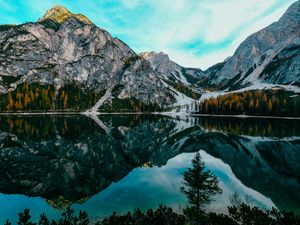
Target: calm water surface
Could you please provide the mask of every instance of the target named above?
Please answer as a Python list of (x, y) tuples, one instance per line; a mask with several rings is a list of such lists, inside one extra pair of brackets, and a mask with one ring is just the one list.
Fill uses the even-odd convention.
[(129, 211), (138, 207), (143, 209), (154, 208), (161, 204), (168, 205), (179, 211), (186, 205), (186, 200), (179, 191), (182, 181), (182, 174), (189, 165), (196, 151), (200, 151), (207, 168), (219, 177), (223, 194), (216, 197), (209, 207), (212, 211), (225, 212), (235, 191), (240, 197), (251, 204), (267, 209), (273, 207), (300, 212), (300, 120), (289, 120), (212, 118), (206, 117), (197, 118), (189, 117), (174, 118), (161, 116), (133, 115), (110, 115), (91, 118), (83, 116), (48, 116), (0, 117), (0, 224), (7, 220), (16, 221), (18, 213), (29, 207), (34, 220), (38, 219), (40, 214), (44, 212), (49, 218), (58, 218), (63, 210), (69, 206), (77, 210), (86, 210), (92, 219), (109, 215), (114, 211), (120, 213)]

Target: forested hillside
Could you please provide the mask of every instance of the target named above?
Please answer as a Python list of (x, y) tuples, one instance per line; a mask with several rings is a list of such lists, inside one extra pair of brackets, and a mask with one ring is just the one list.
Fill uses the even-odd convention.
[(93, 91), (84, 92), (80, 84), (75, 83), (71, 83), (66, 85), (58, 90), (57, 91), (53, 85), (45, 85), (38, 83), (31, 83), (31, 84), (27, 81), (20, 85), (13, 91), (10, 91), (6, 94), (1, 96), (0, 103), (0, 111), (5, 112), (30, 111), (49, 111), (53, 110), (68, 111), (78, 111), (83, 109), (87, 109), (93, 106), (96, 102), (104, 93), (100, 93)]
[(207, 99), (201, 102), (199, 106), (199, 113), (204, 114), (214, 114), (237, 115), (243, 114), (247, 115), (268, 116), (300, 116), (300, 95), (293, 92), (289, 92), (282, 90), (267, 90), (261, 91), (262, 90), (251, 91), (253, 90), (239, 93), (231, 93)]

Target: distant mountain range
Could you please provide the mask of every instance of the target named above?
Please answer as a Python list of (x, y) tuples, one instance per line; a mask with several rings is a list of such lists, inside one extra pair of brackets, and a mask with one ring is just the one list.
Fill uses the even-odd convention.
[(209, 88), (217, 90), (223, 90), (227, 89), (234, 90), (260, 83), (287, 85), (293, 85), (300, 86), (300, 0), (291, 5), (284, 15), (278, 21), (263, 29), (251, 35), (239, 45), (234, 54), (223, 62), (218, 63), (204, 71), (198, 69), (184, 68), (171, 61), (166, 54), (150, 52), (140, 54), (150, 62), (155, 71), (162, 75), (166, 78), (187, 84), (193, 84), (197, 83), (197, 86), (204, 89)]
[(233, 56), (221, 63), (215, 65), (205, 71), (206, 77), (199, 82), (200, 86), (205, 87), (209, 86), (219, 89), (237, 89), (261, 83), (288, 85), (293, 85), (300, 86), (300, 2), (299, 0), (290, 6), (286, 12), (278, 21), (263, 29), (251, 35), (243, 42), (238, 47)]
[(137, 54), (123, 42), (117, 38), (113, 38), (108, 32), (96, 26), (86, 16), (79, 14), (73, 14), (62, 6), (56, 6), (51, 9), (37, 22), (18, 25), (0, 25), (0, 32), (0, 107), (0, 111), (47, 111), (52, 110), (97, 112), (98, 110), (107, 112), (114, 111), (130, 112), (171, 110), (176, 106), (188, 105), (199, 99), (207, 90), (214, 91), (235, 91), (243, 88), (256, 89), (257, 86), (270, 88), (274, 85), (288, 85), (291, 90), (300, 89), (300, 0), (291, 5), (287, 11), (278, 21), (250, 36), (238, 47), (234, 54), (223, 62), (216, 64), (205, 71), (195, 68), (185, 68), (170, 60), (167, 54), (162, 53), (148, 52)]

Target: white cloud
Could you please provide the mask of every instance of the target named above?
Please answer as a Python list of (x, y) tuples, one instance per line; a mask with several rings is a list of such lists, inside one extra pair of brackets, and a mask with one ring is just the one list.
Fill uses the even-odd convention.
[(276, 0), (263, 0), (265, 1), (257, 0), (240, 1), (234, 0), (228, 0), (230, 1), (214, 2), (206, 2), (202, 7), (206, 10), (208, 10), (210, 14), (208, 24), (204, 32), (205, 41), (209, 43), (213, 42), (217, 42), (221, 41), (231, 35), (235, 30), (244, 25), (255, 19), (262, 13), (276, 2)]
[[(289, 6), (289, 4), (286, 4), (273, 12), (270, 14), (262, 18), (256, 22), (252, 24), (247, 28), (240, 32), (238, 36), (235, 37), (234, 41), (231, 45), (226, 48), (218, 50), (202, 56), (198, 57), (198, 63), (195, 65), (197, 66), (204, 69), (208, 68), (208, 67), (213, 65), (216, 63), (221, 62), (228, 57), (232, 55), (241, 42), (242, 42), (250, 35), (264, 28), (272, 23), (276, 21), (282, 16)], [(188, 64), (182, 64), (185, 65), (190, 65)], [(184, 61), (181, 62), (185, 63)]]
[(229, 49), (222, 50), (214, 52), (209, 53), (199, 57), (191, 54), (192, 55), (188, 55), (183, 52), (177, 58), (175, 54), (174, 60), (178, 62), (180, 61), (181, 64), (190, 67), (197, 67), (202, 69), (203, 70), (204, 70), (213, 65), (217, 63), (222, 62), (228, 57), (232, 55), (232, 49), (229, 48)]
[[(167, 20), (163, 20), (162, 24), (159, 28), (156, 26), (143, 35), (136, 37), (141, 38), (142, 42), (147, 43), (152, 41), (147, 50), (164, 51), (169, 54), (172, 59), (182, 65), (192, 67), (198, 67), (205, 69), (214, 64), (222, 61), (226, 58), (232, 55), (238, 46), (246, 37), (259, 30), (278, 20), (294, 0), (287, 1), (279, 7), (272, 10), (271, 7), (275, 6), (276, 0), (270, 0), (263, 1), (257, 0), (245, 1), (229, 0), (231, 1), (201, 2), (197, 5), (193, 5), (193, 7), (188, 9), (189, 13), (185, 12), (186, 17), (179, 15), (177, 19)], [(199, 56), (196, 52), (202, 49), (195, 49), (175, 48), (180, 43), (188, 43), (195, 40), (203, 41), (211, 44), (226, 40), (229, 38), (233, 38), (232, 44), (220, 48), (215, 50), (204, 53)], [(146, 43), (143, 49), (148, 48)], [(173, 12), (172, 6), (169, 10)]]
[[(279, 19), (287, 8), (294, 0), (288, 0), (283, 3), (281, 0), (253, 0), (243, 1), (235, 0), (219, 1), (197, 0), (193, 1), (179, 0), (175, 1), (171, 0), (144, 0), (142, 4), (146, 4), (151, 10), (151, 13), (142, 16), (135, 21), (133, 26), (132, 18), (124, 18), (128, 26), (124, 29), (118, 30), (118, 33), (126, 37), (130, 41), (129, 45), (134, 48), (137, 52), (148, 50), (163, 51), (169, 54), (172, 59), (182, 65), (192, 67), (198, 67), (205, 69), (214, 64), (222, 61), (226, 58), (234, 53), (234, 51), (245, 38), (251, 34)], [(232, 40), (230, 46), (220, 46), (220, 48), (215, 50), (206, 49), (201, 52), (201, 47), (192, 49), (185, 48), (184, 45), (198, 41), (201, 43), (213, 45), (224, 41), (225, 40)], [(137, 0), (132, 2), (141, 3)]]
[(121, 0), (122, 3), (124, 7), (130, 9), (134, 9), (140, 5), (142, 4), (142, 0)]
[[(31, 18), (38, 19), (49, 8), (55, 4), (61, 4), (67, 6), (73, 13), (82, 13), (89, 17), (95, 24), (123, 40), (137, 52), (146, 51), (163, 51), (169, 54), (171, 59), (184, 66), (206, 68), (223, 60), (234, 53), (234, 51), (243, 40), (251, 34), (279, 19), (287, 8), (294, 0), (249, 0), (245, 1), (235, 0), (188, 0), (128, 0), (112, 1), (108, 0), (94, 1), (79, 0), (75, 2), (63, 0), (46, 0), (42, 1), (32, 0), (24, 0), (24, 6), (28, 7), (28, 13)], [(9, 9), (15, 5), (6, 3), (0, 0), (0, 5)], [(207, 47), (212, 45), (212, 49)], [(221, 45), (225, 41), (226, 44)]]

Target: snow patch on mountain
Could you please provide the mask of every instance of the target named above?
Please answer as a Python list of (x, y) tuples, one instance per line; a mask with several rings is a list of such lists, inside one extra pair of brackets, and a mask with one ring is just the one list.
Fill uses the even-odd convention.
[(219, 90), (225, 90), (229, 88), (233, 91), (250, 85), (254, 85), (258, 83), (267, 83), (272, 84), (287, 85), (291, 84), (300, 86), (300, 56), (299, 52), (300, 48), (300, 2), (299, 0), (292, 4), (282, 17), (278, 21), (259, 31), (251, 35), (239, 45), (234, 54), (225, 61), (215, 65), (205, 71), (206, 77), (197, 84), (201, 87), (206, 88), (210, 87)]
[(101, 97), (96, 103), (93, 107), (85, 112), (86, 115), (90, 115), (88, 114), (94, 115), (98, 113), (98, 110), (104, 103), (105, 102), (110, 98), (111, 98), (112, 94), (111, 92), (115, 85), (113, 85), (109, 87), (106, 91), (104, 95), (104, 96)]
[(201, 102), (210, 98), (216, 98), (223, 95), (235, 93), (241, 93), (246, 91), (257, 90), (275, 90), (282, 89), (286, 91), (290, 91), (298, 94), (299, 93), (300, 95), (300, 87), (292, 85), (281, 85), (262, 83), (257, 83), (248, 87), (239, 89), (234, 91), (226, 91), (228, 90), (222, 91), (217, 91), (213, 92), (208, 91), (204, 92), (203, 93), (200, 99)]
[(185, 95), (166, 83), (167, 82), (162, 81), (165, 86), (171, 91), (175, 99), (176, 103), (172, 104), (171, 107), (172, 108), (171, 113), (186, 113), (193, 112), (194, 108), (195, 99), (190, 98)]

